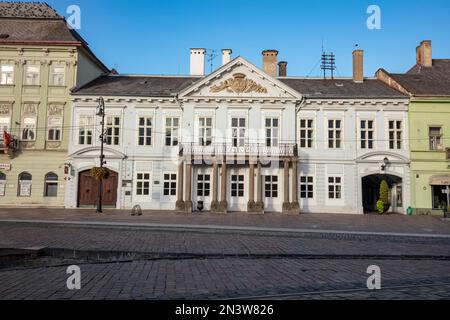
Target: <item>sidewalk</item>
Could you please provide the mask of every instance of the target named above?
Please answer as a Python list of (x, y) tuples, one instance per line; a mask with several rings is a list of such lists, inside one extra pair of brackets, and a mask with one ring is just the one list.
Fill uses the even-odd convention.
[(380, 216), (374, 215), (305, 214), (294, 216), (279, 214), (251, 215), (243, 213), (230, 213), (226, 215), (198, 214), (181, 214), (172, 212), (146, 211), (139, 217), (132, 217), (130, 211), (108, 210), (102, 215), (95, 214), (95, 210), (81, 209), (77, 210), (55, 209), (0, 208), (0, 222), (15, 222), (20, 221), (30, 223), (36, 222), (45, 223), (66, 223), (80, 225), (126, 227), (172, 228), (205, 229), (240, 230), (286, 232), (328, 232), (335, 233), (409, 235), (415, 236), (426, 235), (432, 235), (446, 237), (450, 237), (450, 221), (430, 216), (415, 216), (391, 215)]

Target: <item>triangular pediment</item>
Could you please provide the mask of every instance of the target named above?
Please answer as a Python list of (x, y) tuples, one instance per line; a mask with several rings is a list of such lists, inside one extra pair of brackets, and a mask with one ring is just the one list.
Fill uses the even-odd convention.
[(270, 76), (266, 73), (243, 58), (238, 57), (206, 77), (180, 93), (179, 98), (208, 98), (212, 99), (216, 98), (239, 99), (245, 98), (266, 99), (275, 99), (298, 100), (302, 98), (301, 94), (291, 88), (280, 81)]

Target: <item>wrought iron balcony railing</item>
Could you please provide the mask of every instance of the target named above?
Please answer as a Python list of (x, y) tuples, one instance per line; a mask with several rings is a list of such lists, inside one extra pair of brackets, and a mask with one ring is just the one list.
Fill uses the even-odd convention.
[(188, 144), (180, 144), (180, 156), (211, 156), (209, 157), (217, 156), (240, 156), (263, 157), (294, 157), (298, 156), (298, 148), (296, 144), (285, 144), (281, 143), (276, 146), (268, 146), (264, 144), (246, 144), (242, 146), (236, 146), (232, 144), (213, 144), (205, 146), (193, 143)]

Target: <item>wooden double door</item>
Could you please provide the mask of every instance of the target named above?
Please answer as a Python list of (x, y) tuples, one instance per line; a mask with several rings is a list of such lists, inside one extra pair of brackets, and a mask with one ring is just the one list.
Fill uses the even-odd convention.
[[(79, 173), (78, 194), (78, 207), (95, 206), (97, 202), (99, 183), (96, 179), (91, 176), (90, 170)], [(105, 206), (116, 207), (117, 201), (118, 178), (118, 174), (112, 171), (107, 179), (103, 180), (103, 205)]]

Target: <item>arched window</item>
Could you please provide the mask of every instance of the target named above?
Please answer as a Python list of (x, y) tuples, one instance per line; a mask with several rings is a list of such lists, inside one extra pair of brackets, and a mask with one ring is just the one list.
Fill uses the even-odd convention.
[(6, 175), (4, 173), (0, 172), (0, 196), (5, 196), (6, 179)]
[(19, 175), (19, 177), (18, 196), (21, 197), (30, 197), (31, 195), (32, 179), (32, 175), (26, 172), (24, 172)]
[(58, 176), (54, 173), (48, 173), (45, 177), (45, 189), (44, 187), (45, 192), (44, 196), (47, 197), (57, 197), (58, 187)]

